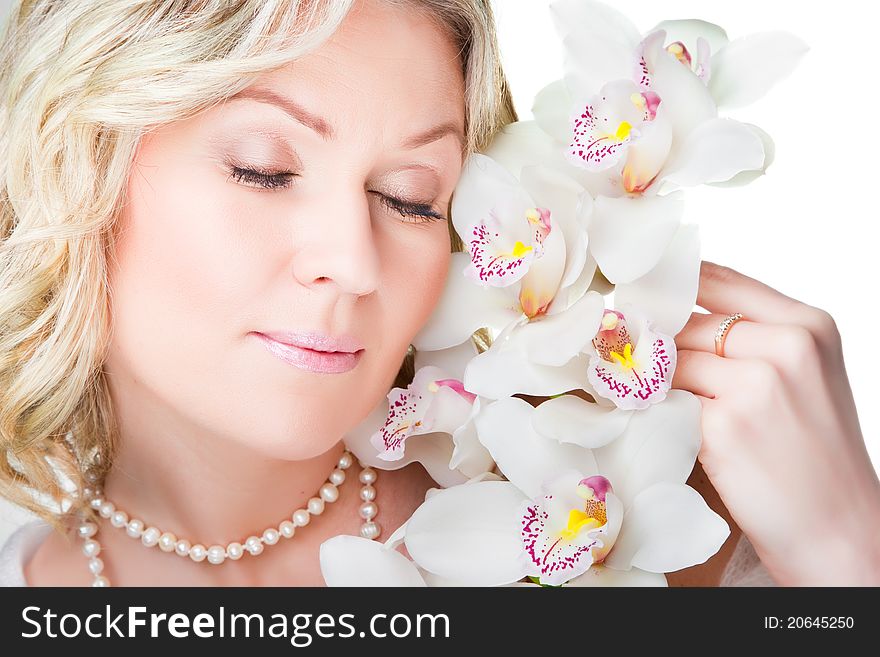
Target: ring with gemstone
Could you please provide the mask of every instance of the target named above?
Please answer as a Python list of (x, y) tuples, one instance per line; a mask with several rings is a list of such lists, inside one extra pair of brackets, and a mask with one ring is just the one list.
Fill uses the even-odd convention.
[(724, 358), (724, 343), (727, 333), (732, 325), (738, 320), (743, 319), (743, 315), (740, 313), (735, 313), (725, 318), (721, 323), (715, 333), (715, 354)]

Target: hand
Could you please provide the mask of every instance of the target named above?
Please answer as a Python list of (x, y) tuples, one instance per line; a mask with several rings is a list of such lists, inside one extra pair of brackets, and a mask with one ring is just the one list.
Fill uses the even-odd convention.
[[(675, 339), (679, 357), (672, 386), (694, 392), (701, 399), (703, 442), (698, 458), (732, 517), (755, 547), (756, 553), (778, 583), (785, 586), (820, 585), (880, 585), (880, 481), (867, 453), (844, 365), (840, 334), (829, 313), (798, 301), (730, 268), (702, 261), (697, 304), (710, 313), (694, 313)], [(715, 355), (714, 333), (725, 317), (737, 311), (745, 316), (728, 328), (723, 357)]]

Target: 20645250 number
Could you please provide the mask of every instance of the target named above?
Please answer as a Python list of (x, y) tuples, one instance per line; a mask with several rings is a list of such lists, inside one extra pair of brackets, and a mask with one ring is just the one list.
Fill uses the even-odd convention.
[(839, 616), (835, 617), (823, 616), (790, 616), (786, 617), (766, 616), (764, 618), (764, 629), (852, 629), (854, 625), (854, 619), (850, 616)]

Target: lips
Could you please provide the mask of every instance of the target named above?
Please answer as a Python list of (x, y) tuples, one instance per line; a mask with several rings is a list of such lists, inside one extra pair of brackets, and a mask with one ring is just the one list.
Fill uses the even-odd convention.
[(279, 343), (322, 352), (343, 352), (354, 353), (364, 349), (363, 345), (355, 338), (349, 335), (330, 336), (321, 332), (313, 331), (298, 332), (290, 331), (264, 331), (260, 333)]
[[(352, 352), (341, 349), (334, 351), (324, 351), (303, 346), (299, 346), (280, 341), (267, 334), (256, 332), (252, 334), (259, 338), (267, 350), (273, 355), (286, 363), (294, 366), (305, 371), (321, 373), (342, 373), (353, 369), (359, 361), (363, 352), (363, 347)], [(343, 347), (350, 349), (357, 345), (356, 341), (348, 337), (342, 338), (330, 339), (320, 334), (312, 343), (323, 347), (334, 346)], [(295, 339), (303, 341), (302, 334), (297, 334)], [(290, 334), (285, 334), (283, 339), (290, 340)]]

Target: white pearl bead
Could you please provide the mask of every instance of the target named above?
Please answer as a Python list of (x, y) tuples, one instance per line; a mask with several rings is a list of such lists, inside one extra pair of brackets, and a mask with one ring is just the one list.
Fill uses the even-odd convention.
[(127, 525), (128, 520), (128, 516), (126, 512), (118, 510), (111, 515), (110, 520), (111, 524), (115, 527), (120, 528)]
[(103, 503), (103, 499), (101, 497), (97, 497), (91, 500), (90, 500), (89, 504), (92, 509), (100, 509)]
[(112, 515), (115, 510), (115, 506), (112, 502), (106, 501), (100, 505), (99, 512), (102, 517), (108, 518)]
[(369, 502), (375, 500), (376, 496), (376, 488), (370, 485), (366, 485), (361, 488), (360, 493), (360, 497), (362, 501)]
[(353, 463), (353, 458), (350, 452), (345, 452), (340, 458), (338, 462), (338, 467), (343, 470), (349, 468)]
[(277, 529), (273, 528), (267, 528), (262, 535), (262, 543), (269, 545), (273, 545), (277, 543), (280, 539), (280, 535)]
[(376, 482), (377, 476), (376, 471), (369, 467), (362, 470), (359, 475), (359, 479), (362, 484), (372, 484)]
[(192, 560), (196, 562), (201, 562), (206, 558), (207, 554), (207, 550), (204, 545), (200, 544), (196, 544), (191, 547), (189, 551), (189, 555)]
[(157, 544), (162, 533), (159, 529), (153, 526), (151, 526), (142, 533), (141, 540), (144, 546), (148, 547), (152, 547)]
[(263, 552), (263, 545), (258, 536), (253, 536), (248, 537), (245, 543), (245, 547), (251, 555), (256, 556)]
[(292, 538), (295, 534), (296, 525), (292, 521), (286, 520), (279, 524), (279, 530), (280, 534), (286, 538)]
[(292, 518), (293, 521), (296, 526), (301, 527), (309, 524), (310, 516), (307, 510), (303, 509), (298, 509), (293, 513)]
[(91, 573), (96, 576), (100, 574), (103, 570), (104, 565), (102, 560), (98, 557), (93, 557), (88, 561), (88, 566)]
[(128, 522), (126, 530), (127, 535), (133, 538), (140, 538), (144, 530), (144, 522), (138, 519), (134, 518)]
[(97, 576), (93, 582), (92, 587), (109, 587), (110, 585), (109, 580), (104, 576)]
[(101, 548), (98, 542), (92, 539), (89, 539), (84, 542), (82, 549), (83, 553), (86, 557), (93, 557), (97, 556), (100, 552)]
[(158, 543), (161, 550), (165, 552), (169, 552), (174, 551), (176, 546), (177, 540), (176, 536), (172, 533), (168, 532), (164, 532), (160, 537)]
[(227, 557), (232, 560), (238, 560), (243, 556), (244, 550), (243, 546), (237, 542), (232, 542), (227, 545), (226, 552)]
[(308, 500), (307, 507), (310, 514), (315, 516), (320, 515), (323, 513), (325, 506), (325, 502), (322, 498), (318, 497), (313, 497)]
[(329, 482), (322, 485), (319, 492), (321, 498), (325, 500), (325, 502), (334, 502), (338, 499), (339, 493), (337, 487)]
[(222, 564), (226, 557), (226, 549), (220, 545), (213, 545), (207, 549), (207, 558), (210, 563), (216, 565)]
[(191, 544), (188, 540), (184, 539), (179, 539), (175, 546), (175, 553), (180, 556), (184, 557), (188, 556), (191, 549)]
[(88, 538), (92, 536), (96, 533), (97, 529), (97, 525), (92, 522), (83, 522), (78, 528), (78, 535), (82, 538)]
[(329, 482), (337, 486), (341, 485), (345, 480), (346, 475), (344, 471), (337, 468), (332, 471), (328, 477)]
[(377, 538), (381, 531), (378, 523), (373, 521), (369, 521), (364, 523), (361, 527), (360, 532), (361, 537), (366, 538), (371, 540)]
[(377, 505), (372, 502), (365, 502), (359, 506), (359, 516), (366, 520), (370, 520), (377, 515), (378, 511)]

